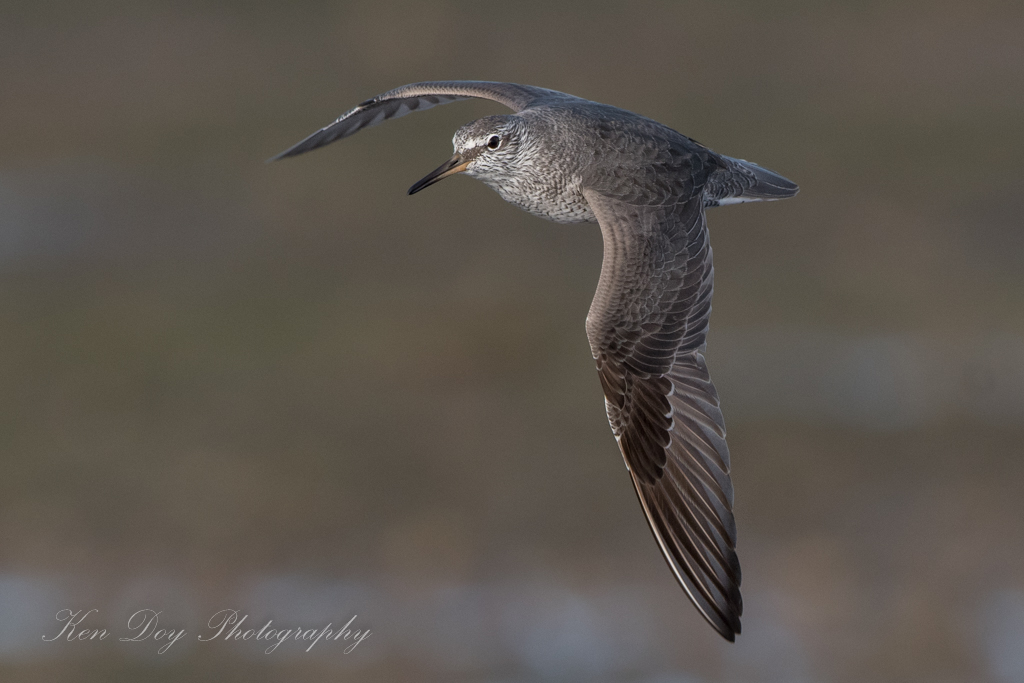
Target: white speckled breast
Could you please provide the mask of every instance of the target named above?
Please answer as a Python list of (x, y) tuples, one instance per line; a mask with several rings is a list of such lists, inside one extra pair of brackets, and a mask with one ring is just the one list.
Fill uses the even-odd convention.
[(573, 223), (596, 222), (596, 218), (581, 191), (579, 178), (573, 178), (568, 183), (560, 182), (555, 178), (547, 178), (552, 182), (542, 183), (530, 182), (531, 176), (521, 175), (510, 182), (493, 182), (486, 179), (481, 179), (499, 194), (507, 202), (533, 215), (559, 223), (569, 224)]

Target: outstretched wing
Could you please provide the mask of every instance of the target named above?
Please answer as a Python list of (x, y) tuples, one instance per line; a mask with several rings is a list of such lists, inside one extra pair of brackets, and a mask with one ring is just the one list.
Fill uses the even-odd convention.
[(674, 203), (639, 205), (590, 190), (583, 191), (601, 226), (605, 251), (598, 289), (587, 319), (587, 331), (606, 399), (607, 414), (652, 531), (675, 576), (704, 617), (730, 642), (741, 629), (740, 567), (735, 550), (736, 537), (725, 430), (719, 400), (702, 355), (708, 327), (713, 286), (712, 253), (705, 221), (701, 187), (693, 187), (691, 194)]
[(329, 125), (316, 132), (292, 147), (271, 159), (275, 160), (304, 153), (353, 134), (364, 128), (374, 126), (386, 120), (401, 117), (410, 112), (428, 109), (437, 105), (470, 98), (480, 98), (496, 101), (517, 112), (543, 99), (566, 96), (558, 92), (535, 87), (509, 83), (478, 81), (444, 81), (418, 83), (403, 86), (364, 101)]

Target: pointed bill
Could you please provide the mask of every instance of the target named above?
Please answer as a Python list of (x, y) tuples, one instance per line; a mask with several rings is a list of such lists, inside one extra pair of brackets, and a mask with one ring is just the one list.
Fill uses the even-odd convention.
[(411, 195), (449, 176), (465, 171), (470, 161), (464, 161), (462, 155), (456, 153), (453, 157), (410, 187), (407, 194)]

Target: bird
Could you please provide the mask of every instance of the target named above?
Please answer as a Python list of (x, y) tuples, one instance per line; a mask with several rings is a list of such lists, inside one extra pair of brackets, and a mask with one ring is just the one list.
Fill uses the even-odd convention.
[(370, 98), (269, 161), (302, 154), (404, 114), (468, 98), (490, 99), (511, 109), (512, 114), (483, 117), (460, 127), (453, 136), (454, 156), (408, 188), (410, 196), (456, 173), (480, 179), (506, 201), (534, 215), (559, 223), (597, 222), (603, 238), (603, 258), (596, 291), (586, 319), (586, 332), (604, 395), (607, 417), (650, 529), (675, 578), (704, 619), (730, 643), (741, 631), (742, 602), (729, 452), (720, 400), (704, 358), (711, 310), (714, 270), (705, 210), (729, 204), (782, 199), (797, 194), (797, 184), (752, 162), (722, 155), (656, 121), (616, 107), (535, 86), (485, 81), (437, 81), (409, 84)]

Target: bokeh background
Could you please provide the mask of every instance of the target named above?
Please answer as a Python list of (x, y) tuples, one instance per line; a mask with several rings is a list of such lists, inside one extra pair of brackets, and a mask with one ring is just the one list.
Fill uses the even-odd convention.
[[(4, 1), (0, 11), (0, 671), (3, 681), (574, 681), (664, 683), (736, 681), (1024, 681), (1024, 7), (1018, 2), (412, 2)], [(409, 199), (405, 188), (448, 157), (454, 129), (501, 106), (467, 101), (397, 120), (309, 156), (270, 165), (262, 162), (369, 96), (408, 82), (437, 79), (507, 79), (561, 90), (649, 115), (725, 154), (751, 159), (794, 179), (803, 189), (794, 201), (716, 209), (709, 215), (718, 276), (708, 355), (729, 425), (746, 608), (743, 633), (734, 646), (715, 636), (678, 589), (650, 537), (607, 423), (583, 325), (602, 259), (596, 226), (557, 226), (519, 212), (475, 180), (456, 178)], [(331, 643), (305, 653), (294, 642), (267, 656), (253, 643), (194, 642), (208, 616), (228, 606), (250, 614), (250, 622), (314, 627), (351, 618), (373, 634), (348, 655)], [(120, 643), (129, 614), (144, 607), (163, 610), (162, 623), (191, 634), (162, 656), (152, 643)], [(114, 633), (104, 642), (43, 642), (61, 608), (100, 610), (89, 623)]]

